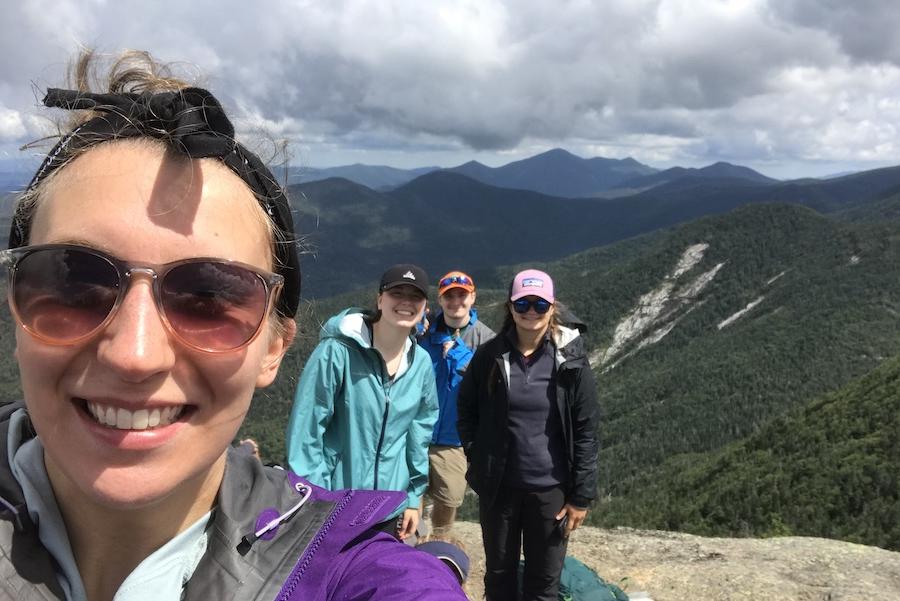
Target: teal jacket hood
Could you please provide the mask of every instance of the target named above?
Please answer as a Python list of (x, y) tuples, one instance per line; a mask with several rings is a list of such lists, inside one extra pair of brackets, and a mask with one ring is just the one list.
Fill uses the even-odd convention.
[(432, 366), (427, 352), (416, 344), (412, 336), (407, 340), (401, 364), (393, 378), (389, 377), (381, 354), (372, 346), (371, 331), (366, 315), (361, 309), (350, 308), (327, 320), (320, 333), (320, 342), (307, 361), (299, 380), (287, 432), (288, 463), (293, 471), (318, 485), (331, 490), (347, 488), (364, 489), (399, 490), (408, 493), (406, 507), (418, 508), (428, 480), (428, 447), (438, 412), (438, 405)]
[(371, 329), (368, 323), (369, 313), (361, 309), (351, 307), (329, 318), (322, 327), (319, 334), (320, 342), (329, 338), (344, 338), (357, 344), (363, 348), (372, 348), (372, 338)]

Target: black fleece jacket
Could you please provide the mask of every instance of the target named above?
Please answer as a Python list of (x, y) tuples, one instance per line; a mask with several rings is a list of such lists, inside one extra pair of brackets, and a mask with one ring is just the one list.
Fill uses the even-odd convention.
[[(458, 399), (458, 431), (470, 463), (467, 475), (469, 484), (485, 503), (492, 504), (504, 473), (509, 446), (508, 411), (509, 358), (512, 347), (508, 337), (501, 334), (479, 347), (471, 361), (461, 384)], [(563, 426), (569, 471), (566, 502), (579, 507), (587, 507), (596, 495), (598, 467), (598, 409), (595, 380), (586, 356), (583, 341), (577, 329), (559, 327), (559, 334), (552, 340), (556, 365), (557, 407)]]

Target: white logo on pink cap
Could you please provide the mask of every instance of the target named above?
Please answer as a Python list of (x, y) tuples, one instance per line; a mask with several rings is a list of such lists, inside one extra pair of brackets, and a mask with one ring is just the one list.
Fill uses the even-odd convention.
[(518, 273), (514, 278), (510, 291), (510, 300), (514, 301), (526, 296), (531, 295), (537, 296), (551, 303), (555, 302), (554, 291), (554, 283), (551, 277), (547, 274), (539, 270), (529, 269)]

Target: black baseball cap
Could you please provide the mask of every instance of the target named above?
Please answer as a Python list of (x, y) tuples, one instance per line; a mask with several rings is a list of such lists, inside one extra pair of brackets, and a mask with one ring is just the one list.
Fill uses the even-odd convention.
[(402, 285), (410, 285), (417, 289), (427, 298), (428, 296), (428, 278), (426, 272), (419, 266), (412, 264), (398, 264), (391, 267), (385, 271), (381, 278), (379, 288), (379, 292), (383, 292), (391, 288)]

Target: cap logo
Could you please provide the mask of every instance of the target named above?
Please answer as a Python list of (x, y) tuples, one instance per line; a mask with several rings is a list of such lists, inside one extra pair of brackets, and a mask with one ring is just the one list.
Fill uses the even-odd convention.
[(544, 286), (543, 280), (539, 278), (527, 278), (523, 280), (521, 285), (523, 289), (524, 288), (532, 287), (537, 288), (543, 288)]
[(404, 273), (402, 277), (406, 279), (416, 280), (415, 275), (411, 272), (413, 271), (406, 271), (408, 272)]

